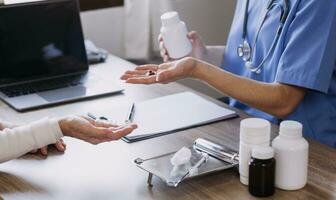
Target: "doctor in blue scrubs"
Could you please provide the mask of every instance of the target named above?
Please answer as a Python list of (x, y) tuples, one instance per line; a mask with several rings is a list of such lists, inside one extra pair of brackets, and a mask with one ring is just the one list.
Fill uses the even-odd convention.
[(161, 55), (166, 63), (159, 65), (149, 65), (139, 66), (135, 70), (126, 72), (121, 78), (129, 83), (140, 84), (166, 83), (184, 78), (191, 78), (198, 79), (207, 83), (230, 97), (230, 105), (243, 110), (254, 116), (263, 118), (278, 124), (281, 120), (296, 120), (303, 124), (305, 137), (317, 140), (332, 147), (336, 147), (336, 1), (320, 0), (238, 0), (231, 29), (226, 46), (205, 46), (197, 32), (190, 32), (188, 36), (193, 45), (193, 51), (190, 56), (176, 61), (171, 61), (168, 53), (164, 46), (164, 42), (160, 36)]

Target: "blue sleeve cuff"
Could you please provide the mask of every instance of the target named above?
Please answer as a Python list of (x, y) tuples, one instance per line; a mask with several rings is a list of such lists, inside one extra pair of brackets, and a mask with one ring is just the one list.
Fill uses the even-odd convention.
[(303, 72), (288, 70), (284, 70), (277, 74), (275, 81), (281, 83), (285, 84), (292, 85), (304, 88), (318, 91), (324, 93), (328, 93), (329, 87), (329, 85), (325, 84), (322, 85), (316, 84), (315, 80), (316, 76), (309, 73), (309, 71), (301, 71)]

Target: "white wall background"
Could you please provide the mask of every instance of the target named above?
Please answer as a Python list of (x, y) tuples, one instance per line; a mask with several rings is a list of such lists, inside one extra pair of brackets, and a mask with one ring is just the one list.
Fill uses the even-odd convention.
[[(171, 0), (173, 9), (178, 11), (190, 30), (196, 30), (201, 33), (206, 43), (210, 45), (214, 45), (225, 44), (227, 36), (231, 23), (234, 10), (235, 2), (234, 0), (211, 0), (207, 1), (203, 0)], [(124, 7), (118, 7), (116, 8), (112, 8), (95, 11), (88, 11), (81, 14), (85, 37), (94, 41), (99, 46), (105, 48), (114, 54), (125, 58), (124, 39), (124, 21), (125, 23), (124, 14)], [(160, 17), (162, 11), (160, 11), (153, 9), (152, 18), (152, 27), (154, 34), (152, 35), (153, 41), (153, 49), (157, 50), (158, 48), (156, 39), (161, 25), (159, 17)], [(141, 29), (141, 24), (139, 24), (137, 28)], [(137, 36), (135, 31), (134, 36), (135, 38)]]
[(91, 40), (98, 46), (104, 48), (113, 54), (118, 55), (116, 56), (124, 57), (124, 7), (117, 7), (116, 8), (112, 8), (90, 11), (82, 12), (81, 17), (85, 38)]

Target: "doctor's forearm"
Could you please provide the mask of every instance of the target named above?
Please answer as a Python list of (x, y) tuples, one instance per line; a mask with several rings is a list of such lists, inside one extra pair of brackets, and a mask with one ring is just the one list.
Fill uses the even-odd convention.
[(304, 89), (277, 83), (264, 83), (238, 76), (230, 73), (212, 65), (198, 60), (193, 75), (196, 78), (206, 82), (221, 92), (245, 104), (270, 114), (279, 118), (284, 118), (294, 110), (303, 97), (305, 92)]

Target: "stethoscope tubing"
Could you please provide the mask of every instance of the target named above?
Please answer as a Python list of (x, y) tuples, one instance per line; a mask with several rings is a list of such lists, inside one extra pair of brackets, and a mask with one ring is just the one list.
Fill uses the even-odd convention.
[[(284, 0), (286, 5), (282, 6), (282, 5), (278, 3), (274, 3), (274, 0), (270, 0), (270, 1), (267, 6), (267, 9), (259, 27), (255, 38), (253, 42), (253, 47), (251, 48), (247, 41), (247, 32), (248, 14), (249, 0), (247, 0), (245, 9), (244, 20), (244, 26), (243, 30), (242, 39), (244, 42), (242, 46), (241, 44), (238, 48), (248, 48), (249, 54), (248, 59), (246, 60), (242, 59), (245, 61), (245, 66), (252, 72), (256, 73), (260, 73), (263, 66), (269, 58), (275, 49), (277, 43), (278, 43), (283, 27), (288, 15), (289, 10), (288, 5), (288, 0)], [(281, 16), (280, 23), (276, 33), (275, 37), (272, 42), (271, 46), (268, 52), (264, 58), (258, 66), (256, 67), (253, 66), (253, 60), (254, 54), (257, 48), (257, 43), (260, 33), (269, 13), (273, 8), (279, 6), (282, 13)], [(244, 45), (245, 43), (248, 45)]]

